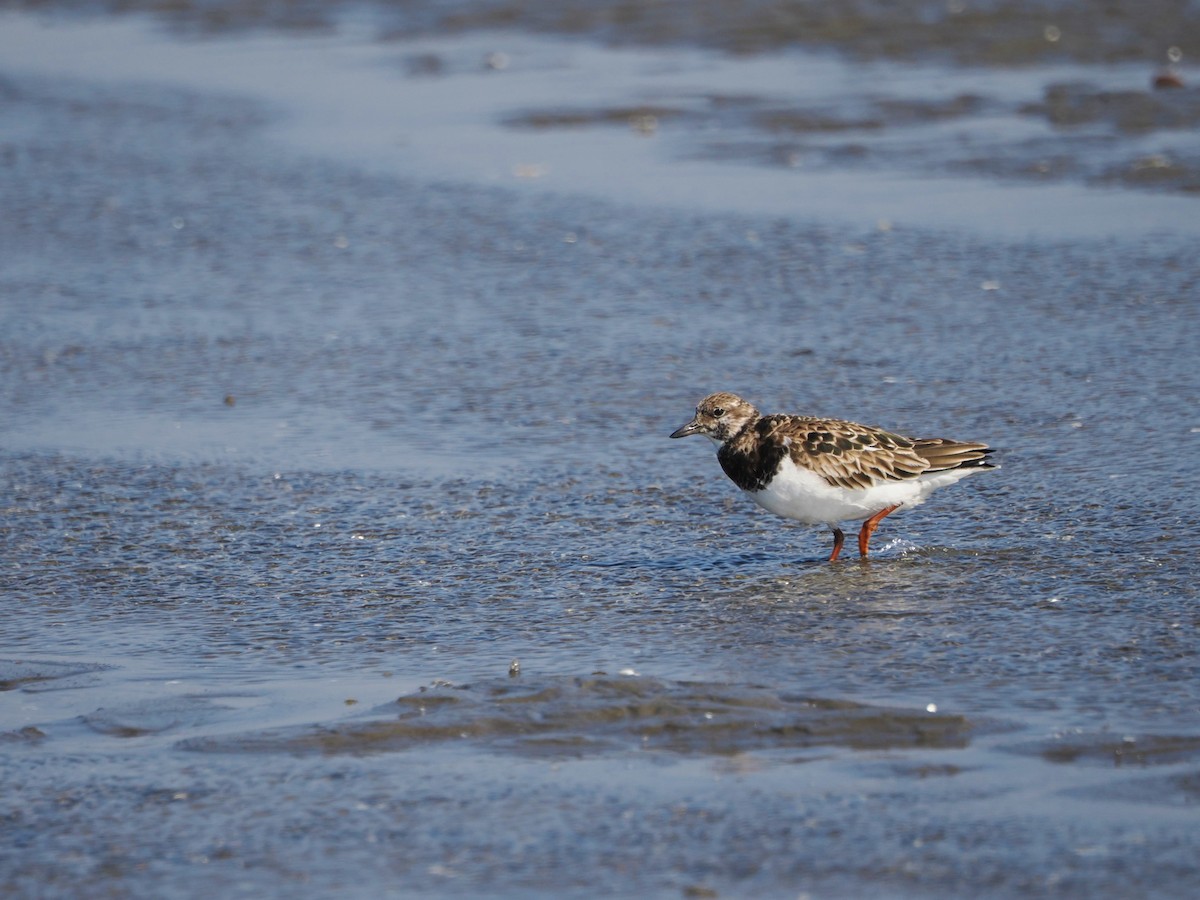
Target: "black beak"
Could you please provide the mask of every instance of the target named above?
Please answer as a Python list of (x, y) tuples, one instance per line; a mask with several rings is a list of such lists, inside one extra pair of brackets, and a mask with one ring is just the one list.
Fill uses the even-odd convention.
[(669, 435), (670, 438), (680, 438), (689, 436), (698, 433), (702, 433), (702, 429), (700, 424), (695, 418), (693, 420), (682, 426)]

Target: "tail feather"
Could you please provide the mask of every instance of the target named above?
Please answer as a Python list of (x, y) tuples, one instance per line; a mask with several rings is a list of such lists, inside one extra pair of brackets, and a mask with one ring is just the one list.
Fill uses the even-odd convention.
[(994, 451), (985, 444), (976, 442), (962, 442), (939, 438), (915, 440), (913, 451), (930, 463), (927, 472), (943, 471), (961, 468), (995, 468), (995, 464), (987, 460), (987, 456)]

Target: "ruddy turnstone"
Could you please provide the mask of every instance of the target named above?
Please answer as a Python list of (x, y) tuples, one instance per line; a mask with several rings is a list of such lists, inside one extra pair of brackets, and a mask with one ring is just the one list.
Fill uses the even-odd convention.
[(986, 444), (937, 438), (913, 439), (877, 428), (842, 420), (785, 414), (761, 415), (753, 405), (735, 394), (720, 391), (702, 399), (692, 420), (669, 435), (673, 439), (701, 433), (719, 445), (717, 457), (726, 475), (759, 505), (775, 514), (810, 524), (827, 524), (835, 537), (830, 562), (837, 560), (845, 539), (838, 522), (864, 520), (858, 538), (860, 557), (867, 558), (869, 539), (882, 519), (897, 509), (921, 504), (934, 490), (953, 483), (970, 474), (996, 467), (985, 459), (991, 451)]

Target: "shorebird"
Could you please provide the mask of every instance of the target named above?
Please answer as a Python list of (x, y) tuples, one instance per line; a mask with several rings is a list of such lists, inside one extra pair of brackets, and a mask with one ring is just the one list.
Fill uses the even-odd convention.
[(938, 438), (913, 439), (889, 431), (844, 420), (788, 414), (762, 415), (752, 404), (735, 394), (720, 391), (704, 398), (696, 408), (693, 419), (670, 434), (671, 439), (704, 434), (718, 445), (717, 457), (726, 475), (759, 506), (784, 517), (810, 524), (828, 524), (835, 540), (829, 562), (837, 561), (845, 538), (839, 522), (864, 520), (857, 538), (861, 558), (867, 558), (869, 540), (882, 519), (902, 507), (918, 506), (935, 490), (995, 466), (986, 459), (992, 451), (986, 444)]

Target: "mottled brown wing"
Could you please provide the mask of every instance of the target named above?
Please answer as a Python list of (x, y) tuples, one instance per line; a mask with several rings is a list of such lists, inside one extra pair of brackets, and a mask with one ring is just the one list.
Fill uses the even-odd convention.
[(768, 416), (772, 433), (783, 439), (795, 464), (818, 474), (832, 485), (854, 489), (868, 487), (879, 482), (908, 480), (936, 466), (918, 448), (929, 442), (918, 442), (893, 433), (847, 421), (793, 416)]

